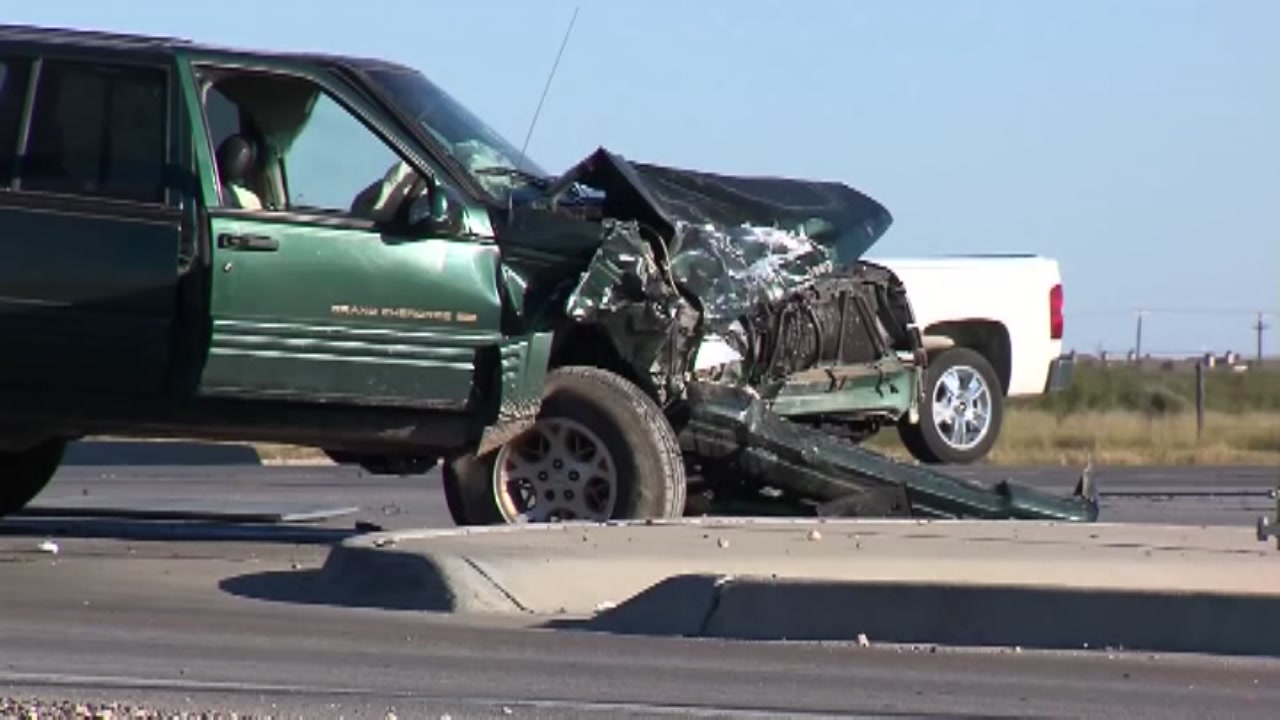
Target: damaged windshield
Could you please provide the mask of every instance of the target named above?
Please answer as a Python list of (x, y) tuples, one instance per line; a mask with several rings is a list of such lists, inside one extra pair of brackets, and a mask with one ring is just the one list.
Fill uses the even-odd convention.
[(537, 184), (551, 175), (529, 158), (520, 159), (520, 150), (447, 93), (419, 72), (410, 69), (378, 67), (367, 71), (368, 77), (441, 144), (494, 197), (503, 200), (517, 187), (529, 184)]

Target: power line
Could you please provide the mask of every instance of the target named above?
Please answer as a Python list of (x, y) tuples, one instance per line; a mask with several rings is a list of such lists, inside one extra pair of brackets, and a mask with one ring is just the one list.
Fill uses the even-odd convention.
[[(1209, 348), (1191, 349), (1181, 349), (1162, 347), (1154, 348), (1148, 347), (1144, 349), (1143, 353), (1140, 357), (1130, 348), (1122, 348), (1100, 344), (1095, 344), (1093, 348), (1088, 350), (1073, 347), (1065, 352), (1075, 350), (1077, 354), (1094, 355), (1105, 353), (1110, 356), (1127, 356), (1132, 353), (1136, 357), (1158, 359), (1188, 359), (1201, 357), (1207, 354), (1213, 354), (1220, 357), (1225, 355), (1230, 351)], [(1273, 355), (1272, 359), (1280, 357)]]
[[(1136, 311), (1149, 315), (1188, 315), (1211, 316), (1253, 316), (1261, 313), (1265, 316), (1274, 316), (1280, 312), (1267, 310), (1259, 311), (1256, 307), (1248, 309), (1244, 308), (1235, 309), (1231, 308), (1156, 308), (1144, 307)], [(1129, 308), (1095, 308), (1079, 310), (1067, 310), (1066, 315), (1077, 317), (1103, 317), (1110, 316), (1115, 317), (1132, 315), (1136, 310)]]

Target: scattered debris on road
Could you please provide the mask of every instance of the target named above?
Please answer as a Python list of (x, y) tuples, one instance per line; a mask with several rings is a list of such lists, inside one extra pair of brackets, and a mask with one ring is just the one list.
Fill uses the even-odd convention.
[(1258, 517), (1256, 528), (1257, 539), (1262, 543), (1273, 537), (1276, 541), (1276, 547), (1280, 550), (1280, 484), (1270, 494), (1275, 501), (1274, 518), (1263, 515)]
[(254, 716), (231, 712), (209, 711), (179, 711), (168, 709), (164, 710), (113, 702), (107, 703), (91, 703), (54, 700), (43, 700), (0, 697), (0, 717), (27, 720), (254, 720)]

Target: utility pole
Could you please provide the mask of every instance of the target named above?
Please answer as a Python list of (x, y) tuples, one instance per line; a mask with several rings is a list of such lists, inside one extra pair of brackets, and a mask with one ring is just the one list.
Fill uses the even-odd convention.
[(1147, 314), (1145, 310), (1138, 309), (1137, 313), (1136, 324), (1135, 362), (1141, 362), (1142, 358), (1142, 343), (1143, 317)]
[(1263, 339), (1264, 333), (1270, 326), (1264, 322), (1264, 313), (1258, 312), (1256, 320), (1252, 327), (1256, 333), (1256, 346), (1257, 360), (1260, 366), (1263, 360)]

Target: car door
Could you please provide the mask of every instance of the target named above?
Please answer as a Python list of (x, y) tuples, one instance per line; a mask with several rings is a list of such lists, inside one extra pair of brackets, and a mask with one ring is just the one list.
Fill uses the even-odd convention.
[(177, 136), (172, 131), (172, 63), (162, 57), (106, 55), (31, 54), (0, 58), (0, 142), (4, 189), (0, 194), (0, 334), (5, 352), (0, 353), (0, 384), (9, 392), (17, 390), (80, 397), (87, 393), (134, 396), (161, 389), (169, 368), (171, 335), (184, 227), (179, 209), (182, 195), (167, 184)]
[[(460, 409), (468, 407), (482, 350), (500, 342), (500, 300), (497, 287), (498, 252), (495, 244), (442, 236), (421, 237), (357, 211), (358, 198), (376, 192), (385, 173), (414, 160), (393, 143), (386, 124), (337, 82), (315, 74), (237, 71), (229, 74), (201, 67), (197, 74), (209, 138), (208, 149), (218, 171), (216, 195), (209, 213), (213, 261), (210, 350), (200, 385), (204, 394)], [(254, 173), (246, 175), (228, 165), (229, 137), (256, 143)]]

